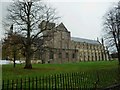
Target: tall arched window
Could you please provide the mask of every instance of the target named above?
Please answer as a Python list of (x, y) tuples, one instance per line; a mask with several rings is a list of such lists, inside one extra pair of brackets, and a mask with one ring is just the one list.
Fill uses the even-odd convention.
[(62, 54), (63, 53), (59, 52), (59, 58), (62, 58)]
[(66, 56), (66, 58), (69, 58), (69, 55), (67, 51)]
[(52, 51), (50, 51), (49, 55), (49, 59), (54, 59), (54, 52)]
[(72, 56), (73, 60), (75, 57), (75, 53), (73, 53)]

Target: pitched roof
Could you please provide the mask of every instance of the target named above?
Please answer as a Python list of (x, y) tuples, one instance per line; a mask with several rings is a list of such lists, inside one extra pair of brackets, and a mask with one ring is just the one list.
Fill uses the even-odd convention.
[(57, 30), (68, 31), (64, 24), (62, 23), (60, 23), (57, 27), (56, 26)]
[(71, 37), (71, 40), (78, 42), (83, 42), (91, 44), (100, 44), (98, 41), (94, 40), (87, 39), (75, 37)]

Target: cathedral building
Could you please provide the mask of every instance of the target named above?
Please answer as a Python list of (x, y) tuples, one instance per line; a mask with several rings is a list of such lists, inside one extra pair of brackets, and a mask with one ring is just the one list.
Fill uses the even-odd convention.
[[(111, 59), (109, 57), (108, 50), (105, 50), (105, 49), (104, 45), (97, 40), (93, 40), (81, 38), (75, 37), (71, 37), (71, 35), (70, 30), (69, 32), (63, 23), (57, 25), (54, 23), (43, 21), (42, 22), (39, 27), (40, 27), (42, 31), (43, 28), (43, 36), (45, 36), (47, 37), (43, 37), (43, 47), (39, 51), (34, 54), (32, 60), (38, 60), (42, 62), (43, 63), (64, 63), (73, 62), (90, 61), (96, 61), (107, 60)], [(12, 47), (11, 48), (6, 44), (2, 46), (3, 50), (1, 51), (2, 53), (2, 59), (4, 59), (8, 58), (8, 59), (12, 60), (13, 51), (11, 53)], [(17, 51), (17, 56), (16, 58), (21, 60), (25, 60), (23, 54), (22, 56), (22, 51), (20, 50), (21, 51)], [(34, 46), (31, 48), (35, 48), (35, 46)], [(20, 47), (18, 44), (18, 48)]]
[[(62, 23), (56, 26), (55, 23), (47, 23), (47, 28), (48, 30), (46, 31), (43, 32), (44, 35), (50, 35), (51, 33), (52, 37), (51, 36), (49, 40), (49, 37), (44, 37), (44, 40), (46, 40), (44, 43), (44, 52), (42, 54), (41, 58), (44, 62), (45, 63), (62, 63), (73, 62), (90, 61), (94, 61), (109, 60), (108, 53), (107, 49), (106, 51), (104, 45), (100, 43), (100, 42), (96, 40), (92, 40), (81, 38), (75, 37), (71, 37), (71, 35), (70, 30), (69, 32), (63, 23)], [(40, 24), (40, 28), (44, 28), (45, 25), (46, 27), (46, 22), (44, 21)], [(52, 30), (50, 30), (48, 29), (51, 29), (52, 27)]]

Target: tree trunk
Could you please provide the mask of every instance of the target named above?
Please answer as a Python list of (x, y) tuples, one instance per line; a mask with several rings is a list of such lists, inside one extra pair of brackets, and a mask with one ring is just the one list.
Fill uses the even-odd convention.
[(17, 53), (15, 43), (13, 49), (14, 49), (13, 52), (13, 56), (14, 58), (13, 63), (14, 61), (14, 66), (13, 66), (15, 69), (15, 63), (16, 65), (15, 60), (16, 62), (16, 55), (17, 55), (16, 51)]
[(31, 58), (31, 49), (30, 48), (32, 47), (28, 46), (27, 48), (26, 57), (26, 64), (24, 68), (25, 69), (32, 69)]
[(14, 58), (13, 63), (14, 61), (14, 66), (12, 67), (16, 68), (15, 67), (16, 62), (15, 64), (16, 58), (16, 52), (14, 52)]
[(29, 54), (26, 58), (26, 63), (24, 69), (32, 69), (31, 58), (30, 59)]
[(32, 67), (31, 60), (27, 60), (26, 58), (26, 64), (24, 68), (25, 69), (32, 69)]

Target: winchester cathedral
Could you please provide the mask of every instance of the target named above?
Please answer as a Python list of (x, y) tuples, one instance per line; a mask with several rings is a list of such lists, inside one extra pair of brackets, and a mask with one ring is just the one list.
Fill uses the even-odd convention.
[[(107, 49), (106, 51), (104, 45), (97, 40), (92, 40), (86, 39), (75, 37), (71, 37), (71, 34), (64, 25), (63, 23), (60, 24), (56, 26), (55, 23), (47, 23), (47, 29), (51, 29), (52, 27), (52, 30), (49, 30), (42, 33), (45, 35), (52, 34), (52, 36), (50, 40), (46, 40), (50, 37), (44, 37), (44, 41), (45, 40), (43, 47), (44, 45), (44, 51), (41, 56), (41, 61), (42, 59), (44, 63), (63, 63), (72, 62), (89, 61), (96, 61), (105, 60), (109, 60), (109, 55)], [(46, 22), (44, 21), (40, 24), (40, 28), (44, 28), (46, 26)]]
[[(73, 62), (90, 61), (110, 60), (110, 59), (109, 55), (108, 50), (106, 50), (103, 44), (104, 43), (100, 43), (99, 40), (92, 40), (86, 39), (75, 37), (71, 37), (71, 34), (64, 25), (63, 23), (57, 25), (54, 23), (49, 22), (47, 23), (46, 21), (42, 21), (42, 22), (39, 27), (44, 30), (42, 34), (47, 37), (43, 37), (43, 40), (42, 49), (37, 52), (33, 55), (32, 60), (33, 61), (39, 60), (42, 63), (62, 63)], [(8, 46), (3, 45), (2, 56), (3, 59), (6, 59), (6, 57), (10, 57), (7, 59), (12, 60), (13, 60), (13, 55), (14, 54), (10, 53), (11, 48), (10, 50)], [(19, 60), (25, 60), (25, 58), (19, 53), (23, 53), (21, 52), (17, 52), (17, 54), (19, 54), (17, 58)], [(34, 45), (33, 47), (35, 47)]]

